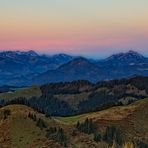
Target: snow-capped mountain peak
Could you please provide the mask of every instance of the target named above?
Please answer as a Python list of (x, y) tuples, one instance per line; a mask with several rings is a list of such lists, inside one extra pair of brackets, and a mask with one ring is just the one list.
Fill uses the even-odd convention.
[(38, 55), (35, 51), (31, 50), (29, 51), (4, 51), (0, 52), (0, 57), (4, 57), (15, 58), (18, 56), (38, 56)]
[(131, 50), (125, 53), (121, 53), (115, 54), (111, 56), (106, 59), (108, 61), (113, 60), (117, 60), (125, 62), (126, 61), (134, 61), (143, 60), (144, 58), (142, 55), (137, 52)]

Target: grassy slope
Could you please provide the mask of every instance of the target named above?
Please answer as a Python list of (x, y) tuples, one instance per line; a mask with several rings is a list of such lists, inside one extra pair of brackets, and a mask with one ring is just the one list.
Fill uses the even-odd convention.
[[(93, 137), (89, 135), (81, 133), (78, 133), (78, 135), (73, 137), (72, 134), (74, 127), (73, 125), (69, 125), (61, 123), (62, 122), (58, 120), (53, 118), (51, 119), (46, 117), (42, 114), (36, 112), (32, 109), (26, 106), (22, 105), (10, 105), (0, 109), (0, 120), (2, 124), (1, 123), (0, 130), (0, 137), (4, 137), (1, 139), (0, 143), (2, 147), (13, 148), (40, 148), (44, 147), (59, 148), (64, 148), (56, 142), (52, 140), (47, 139), (45, 135), (45, 130), (40, 130), (36, 125), (34, 121), (33, 122), (30, 118), (26, 118), (29, 112), (33, 113), (37, 115), (37, 118), (43, 118), (46, 123), (49, 127), (62, 127), (67, 135), (69, 139), (69, 148), (92, 148), (97, 147), (106, 148), (107, 144), (105, 143), (97, 143), (93, 141)], [(2, 115), (3, 110), (7, 110), (5, 109), (9, 109), (11, 110), (11, 114), (7, 119), (3, 120), (1, 115)]]
[(1, 118), (1, 113), (0, 116), (0, 146), (4, 147), (8, 147), (8, 148), (12, 145), (11, 144), (10, 138), (11, 140), (10, 136), (11, 138), (10, 133), (10, 125), (8, 121), (2, 121)]
[(82, 121), (86, 119), (87, 118), (97, 119), (106, 120), (120, 120), (125, 118), (130, 114), (136, 110), (137, 106), (139, 106), (139, 103), (138, 102), (147, 102), (147, 99), (143, 100), (142, 100), (135, 103), (130, 105), (124, 106), (120, 106), (114, 107), (104, 110), (101, 111), (88, 113), (74, 116), (68, 117), (58, 117), (58, 119), (62, 121), (70, 124), (74, 124), (78, 121)]
[(12, 92), (0, 93), (0, 99), (8, 99), (9, 100), (21, 97), (29, 98), (28, 99), (34, 96), (37, 97), (41, 96), (41, 91), (39, 87), (35, 86), (33, 87), (26, 88), (18, 89), (14, 92)]
[[(1, 146), (5, 146), (4, 145), (9, 148), (9, 147), (16, 148), (20, 148), (36, 147), (40, 146), (41, 147), (53, 145), (56, 147), (56, 142), (55, 144), (52, 142), (51, 144), (50, 142), (45, 136), (45, 130), (41, 130), (41, 129), (37, 127), (35, 122), (29, 118), (27, 116), (29, 112), (33, 113), (37, 115), (37, 118), (41, 118), (45, 120), (47, 125), (58, 126), (59, 124), (53, 119), (46, 118), (45, 116), (41, 114), (36, 112), (32, 109), (26, 106), (22, 105), (10, 105), (0, 109), (0, 115), (2, 115), (3, 110), (6, 109), (10, 109), (11, 111), (11, 115), (5, 120), (2, 119), (2, 116), (0, 116), (1, 122), (1, 126), (2, 130), (4, 128), (8, 130), (4, 131), (6, 130), (1, 131), (0, 135), (6, 135), (5, 138), (6, 136), (8, 140), (6, 142), (3, 138), (0, 142), (4, 144)], [(5, 128), (5, 123), (7, 126), (7, 128)]]
[(95, 122), (99, 125), (97, 126), (102, 128), (106, 126), (113, 125), (119, 126), (126, 135), (130, 137), (134, 137), (136, 139), (142, 139), (146, 142), (148, 142), (148, 103), (148, 99), (144, 99), (139, 101), (138, 101), (130, 105), (124, 106), (113, 107), (109, 109), (101, 111), (90, 113), (80, 115), (69, 117), (59, 117), (58, 119), (62, 122), (68, 124), (74, 124), (78, 121), (83, 121), (87, 118), (92, 118), (94, 122)]
[[(28, 118), (27, 117), (29, 112), (35, 113), (39, 117), (45, 120), (48, 126), (55, 126), (64, 128), (69, 138), (70, 144), (69, 148), (92, 148), (96, 147), (105, 148), (107, 147), (106, 143), (101, 142), (99, 143), (94, 142), (92, 135), (82, 134), (84, 133), (78, 133), (77, 136), (72, 137), (72, 131), (75, 125), (72, 125), (78, 121), (82, 121), (88, 118), (92, 118), (95, 123), (99, 126), (102, 130), (104, 126), (115, 124), (121, 127), (122, 130), (130, 136), (140, 139), (141, 137), (144, 141), (148, 141), (148, 118), (147, 120), (148, 112), (148, 99), (144, 99), (136, 102), (130, 105), (121, 107), (115, 107), (102, 111), (91, 113), (70, 117), (58, 118), (47, 118), (42, 114), (38, 113), (32, 109), (26, 106), (22, 105), (11, 105), (4, 107), (0, 109), (0, 138), (0, 142), (2, 146), (16, 148), (41, 147), (45, 146), (57, 148), (55, 147), (61, 147), (55, 141), (49, 140), (45, 137), (45, 130), (41, 130), (36, 126), (35, 122)], [(2, 119), (2, 113), (4, 109), (11, 109), (11, 115), (5, 120)]]

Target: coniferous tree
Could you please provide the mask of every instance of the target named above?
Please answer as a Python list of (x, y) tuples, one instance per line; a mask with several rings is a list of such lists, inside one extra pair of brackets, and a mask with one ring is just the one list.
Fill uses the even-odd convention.
[(43, 119), (39, 118), (37, 121), (36, 125), (41, 129), (46, 128), (47, 127)]
[(79, 131), (89, 134), (93, 133), (95, 130), (95, 126), (92, 120), (93, 119), (89, 119), (87, 118), (84, 122), (80, 123), (78, 120), (76, 127)]
[(76, 125), (76, 129), (77, 127), (79, 130), (80, 124), (79, 120)]
[(63, 129), (62, 128), (58, 128), (56, 136), (56, 140), (62, 145), (66, 147), (67, 147), (67, 138), (65, 134)]
[(110, 144), (114, 143), (113, 142), (114, 140), (117, 144), (122, 145), (124, 141), (124, 136), (122, 132), (117, 128), (114, 126), (109, 126), (111, 127), (107, 127), (105, 132), (104, 137), (103, 139)]

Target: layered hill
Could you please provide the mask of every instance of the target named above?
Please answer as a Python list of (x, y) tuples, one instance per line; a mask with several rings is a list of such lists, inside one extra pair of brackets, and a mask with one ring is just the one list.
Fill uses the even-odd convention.
[(0, 94), (0, 105), (2, 106), (8, 104), (23, 104), (28, 105), (32, 107), (49, 115), (64, 116), (73, 115), (83, 113), (100, 110), (113, 106), (124, 105), (129, 104), (135, 101), (143, 99), (148, 97), (148, 77), (142, 77), (138, 76), (140, 77), (135, 77), (130, 79), (126, 79), (107, 81), (100, 82), (96, 84), (86, 81), (77, 81), (61, 83), (52, 83), (40, 86), (24, 88), (23, 89), (19, 89), (13, 92), (6, 92)]

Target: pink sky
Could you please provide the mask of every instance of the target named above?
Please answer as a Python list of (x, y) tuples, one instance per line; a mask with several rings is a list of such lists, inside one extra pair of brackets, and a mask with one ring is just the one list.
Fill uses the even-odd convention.
[(82, 54), (95, 56), (101, 54), (103, 55), (124, 50), (134, 49), (143, 53), (147, 54), (148, 48), (148, 16), (147, 18), (148, 11), (147, 6), (148, 2), (143, 0), (139, 1), (140, 0), (130, 1), (126, 0), (123, 2), (115, 0), (100, 2), (96, 0), (91, 1), (87, 0), (85, 2), (82, 0), (77, 1), (73, 1), (63, 0), (62, 2), (55, 0), (54, 2), (50, 0), (40, 2), (33, 0), (27, 0), (23, 2), (16, 0), (10, 1), (6, 0), (0, 3), (0, 50), (7, 50), (11, 49), (14, 50), (18, 49), (27, 50), (32, 49), (36, 50), (40, 52), (45, 52), (52, 53), (63, 52), (75, 54)]

